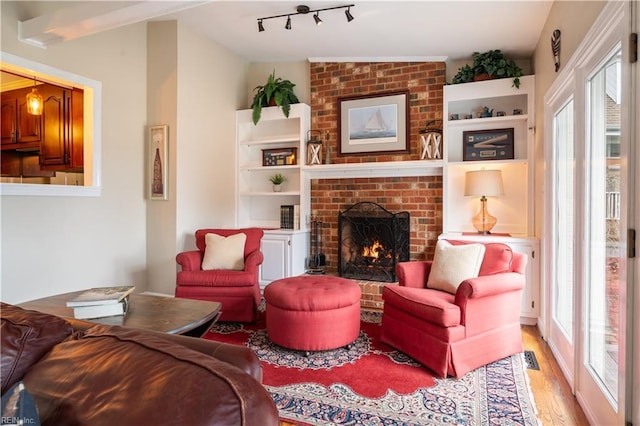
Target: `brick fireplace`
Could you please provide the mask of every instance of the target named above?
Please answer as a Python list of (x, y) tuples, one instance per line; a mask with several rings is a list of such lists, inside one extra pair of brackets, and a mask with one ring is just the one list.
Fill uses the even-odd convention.
[[(419, 132), (430, 120), (442, 120), (443, 102), (443, 89), (446, 69), (444, 62), (393, 62), (339, 63), (317, 62), (310, 65), (311, 113), (311, 127), (324, 135), (328, 134), (331, 148), (331, 160), (332, 164), (366, 163), (371, 165), (371, 177), (328, 177), (316, 176), (311, 180), (310, 211), (322, 221), (321, 231), (327, 272), (337, 274), (338, 256), (338, 213), (360, 202), (373, 202), (392, 212), (407, 211), (410, 216), (410, 260), (432, 259), (437, 237), (442, 231), (442, 176), (394, 176), (384, 172), (376, 176), (376, 162), (400, 162), (419, 159)], [(342, 156), (338, 156), (338, 102), (341, 97), (373, 94), (409, 89), (409, 127), (408, 153), (372, 153)], [(362, 292), (362, 308), (382, 309), (381, 291), (384, 283), (372, 281), (360, 281)]]
[[(337, 179), (314, 179), (311, 183), (311, 211), (321, 220), (322, 249), (325, 255), (327, 273), (337, 274), (339, 257), (338, 250), (340, 243), (338, 233), (338, 217), (339, 213), (362, 201), (374, 202), (392, 212), (407, 211), (410, 215), (410, 260), (432, 259), (437, 238), (442, 231), (442, 176), (423, 176), (418, 177), (353, 178)], [(362, 307), (379, 309), (382, 307), (381, 298), (382, 283), (373, 281), (360, 282), (363, 293), (362, 300)]]

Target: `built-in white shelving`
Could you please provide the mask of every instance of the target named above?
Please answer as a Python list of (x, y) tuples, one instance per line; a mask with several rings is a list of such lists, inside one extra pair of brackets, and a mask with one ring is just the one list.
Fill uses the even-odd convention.
[[(476, 214), (480, 206), (478, 197), (464, 197), (464, 180), (466, 171), (485, 169), (498, 169), (502, 171), (504, 190), (504, 196), (489, 199), (489, 211), (499, 219), (494, 232), (523, 236), (534, 236), (533, 213), (533, 174), (534, 114), (534, 96), (535, 76), (525, 76), (520, 78), (520, 89), (513, 87), (511, 78), (444, 86), (444, 127), (443, 131), (444, 157), (445, 161), (443, 183), (443, 232), (474, 232), (471, 222), (471, 217)], [(513, 128), (513, 159), (496, 159), (480, 161), (464, 161), (464, 148), (463, 135), (465, 131), (481, 131)], [(476, 117), (484, 106), (493, 111), (493, 117), (462, 119), (468, 115)], [(451, 119), (452, 114), (457, 114), (459, 119)], [(505, 116), (495, 116), (499, 111), (503, 112)]]
[[(306, 219), (309, 207), (309, 195), (304, 189), (302, 170), (306, 156), (306, 138), (310, 125), (310, 106), (300, 103), (291, 106), (289, 117), (285, 117), (280, 107), (271, 107), (263, 108), (261, 118), (257, 125), (252, 124), (252, 109), (236, 111), (236, 159), (237, 163), (236, 186), (236, 226), (241, 227), (258, 227), (266, 229), (261, 244), (264, 260), (260, 268), (259, 281), (262, 288), (274, 280), (304, 273), (309, 253), (309, 234)], [(294, 164), (263, 166), (263, 150), (267, 149), (276, 150), (296, 147), (297, 153)], [(280, 209), (281, 205), (300, 205), (300, 229), (280, 229)], [(274, 192), (269, 177), (279, 172), (286, 178), (281, 192)]]
[[(236, 116), (237, 182), (236, 200), (237, 226), (255, 226), (276, 229), (280, 227), (280, 205), (301, 205), (301, 218), (305, 217), (308, 207), (303, 189), (301, 170), (305, 158), (306, 136), (310, 126), (310, 107), (304, 103), (291, 105), (290, 115), (286, 118), (280, 107), (271, 107), (263, 108), (260, 121), (255, 126), (252, 120), (252, 109), (237, 111)], [(263, 149), (297, 148), (297, 153), (294, 164), (265, 166), (263, 162)], [(282, 192), (274, 192), (269, 177), (278, 172), (285, 176)], [(300, 228), (306, 229), (305, 220), (300, 220)]]
[[(512, 78), (444, 86), (443, 129), (444, 159), (443, 174), (443, 233), (440, 238), (485, 242), (503, 242), (514, 250), (528, 255), (527, 276), (527, 286), (523, 293), (521, 312), (521, 323), (534, 324), (539, 314), (539, 241), (534, 235), (534, 168), (533, 161), (535, 110), (534, 96), (535, 76), (520, 77), (521, 84), (519, 89), (512, 86)], [(479, 197), (464, 197), (465, 172), (483, 169), (501, 169), (504, 189), (504, 196), (488, 198), (488, 211), (499, 219), (492, 235), (479, 235), (472, 225), (472, 218), (480, 209)], [(478, 131), (513, 128), (514, 158), (477, 161), (464, 161), (464, 148), (463, 135), (465, 131)], [(493, 111), (493, 116), (481, 118), (477, 116), (484, 106)], [(504, 116), (496, 116), (498, 111), (504, 112)], [(452, 119), (452, 114), (457, 114), (459, 119)]]

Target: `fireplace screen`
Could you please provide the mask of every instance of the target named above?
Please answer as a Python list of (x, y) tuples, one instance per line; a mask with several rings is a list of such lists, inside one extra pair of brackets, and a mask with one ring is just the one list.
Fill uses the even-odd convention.
[(374, 281), (391, 282), (396, 282), (395, 265), (400, 262), (409, 260), (410, 216), (408, 212), (391, 213), (376, 203), (366, 202), (361, 202), (340, 213), (338, 219), (338, 237), (340, 244), (338, 270), (340, 276), (347, 278), (361, 279)]

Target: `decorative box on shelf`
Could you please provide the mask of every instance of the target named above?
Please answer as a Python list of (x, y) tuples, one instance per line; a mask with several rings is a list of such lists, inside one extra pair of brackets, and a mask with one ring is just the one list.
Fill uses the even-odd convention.
[(287, 147), (285, 148), (263, 149), (263, 166), (272, 166), (295, 165), (297, 164), (297, 147)]

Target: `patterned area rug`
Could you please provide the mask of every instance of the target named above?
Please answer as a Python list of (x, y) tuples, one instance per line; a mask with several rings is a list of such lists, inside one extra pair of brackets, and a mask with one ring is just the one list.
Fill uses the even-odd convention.
[(303, 425), (539, 425), (529, 387), (522, 354), (508, 357), (471, 372), (459, 379), (436, 379), (428, 370), (403, 354), (379, 342), (381, 313), (363, 311), (360, 335), (351, 347), (313, 353), (306, 357), (302, 352), (285, 349), (270, 342), (266, 333), (263, 314), (256, 324), (219, 323), (205, 337), (209, 339), (250, 346), (262, 361), (264, 373), (263, 383), (274, 399), (282, 420)]

